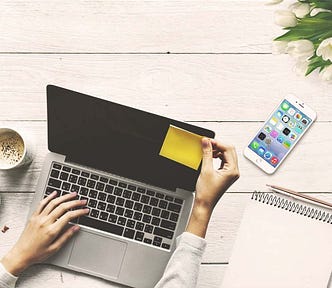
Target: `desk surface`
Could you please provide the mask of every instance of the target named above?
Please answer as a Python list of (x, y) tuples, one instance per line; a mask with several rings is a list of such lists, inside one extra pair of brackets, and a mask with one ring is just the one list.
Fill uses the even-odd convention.
[[(294, 62), (286, 55), (276, 56), (271, 54), (271, 40), (282, 32), (273, 22), (273, 11), (278, 8), (263, 5), (262, 1), (225, 0), (215, 1), (71, 1), (5, 1), (0, 6), (0, 126), (20, 127), (29, 132), (35, 140), (37, 155), (34, 161), (29, 167), (0, 174), (0, 190), (2, 201), (0, 208), (0, 226), (6, 224), (10, 229), (4, 234), (0, 234), (0, 255), (4, 254), (18, 237), (22, 230), (47, 148), (46, 137), (46, 123), (45, 86), (50, 83), (189, 122), (214, 130), (220, 140), (234, 144), (238, 152), (241, 178), (223, 197), (214, 212), (207, 234), (208, 245), (201, 268), (199, 287), (218, 287), (224, 275), (236, 234), (249, 193), (256, 189), (266, 191), (265, 183), (280, 184), (303, 192), (316, 193), (317, 197), (332, 201), (332, 179), (331, 175), (332, 157), (329, 152), (332, 142), (332, 105), (331, 86), (321, 82), (316, 74), (306, 79), (295, 75), (293, 70)], [(319, 119), (275, 175), (267, 176), (244, 159), (242, 151), (248, 141), (282, 97), (288, 93), (294, 93), (315, 108)], [(40, 264), (26, 271), (19, 281), (18, 287), (120, 287), (99, 279)]]

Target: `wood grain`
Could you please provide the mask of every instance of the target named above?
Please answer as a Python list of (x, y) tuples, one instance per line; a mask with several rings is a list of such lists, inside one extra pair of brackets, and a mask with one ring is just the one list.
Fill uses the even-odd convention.
[(55, 84), (71, 89), (170, 117), (190, 121), (263, 121), (287, 93), (293, 93), (301, 98), (316, 110), (320, 121), (331, 121), (332, 100), (329, 85), (320, 81), (316, 74), (306, 79), (295, 75), (292, 67), (294, 64), (288, 56), (261, 55), (73, 55), (55, 55), (0, 55), (0, 120), (46, 120), (46, 84)]
[(270, 53), (271, 39), (281, 30), (273, 24), (273, 15), (274, 7), (266, 6), (263, 1), (132, 1), (9, 1), (1, 1), (0, 20), (0, 52), (44, 52), (59, 53), (63, 52), (84, 53), (160, 53), (173, 52), (188, 53)]

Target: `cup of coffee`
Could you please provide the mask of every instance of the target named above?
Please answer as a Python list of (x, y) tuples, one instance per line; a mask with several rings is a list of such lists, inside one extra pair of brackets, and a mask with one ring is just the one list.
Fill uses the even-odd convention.
[(31, 151), (32, 146), (28, 144), (27, 138), (22, 136), (22, 134), (15, 130), (10, 128), (0, 128), (0, 170), (8, 170), (23, 166), (28, 164), (32, 162), (33, 157), (32, 150)]

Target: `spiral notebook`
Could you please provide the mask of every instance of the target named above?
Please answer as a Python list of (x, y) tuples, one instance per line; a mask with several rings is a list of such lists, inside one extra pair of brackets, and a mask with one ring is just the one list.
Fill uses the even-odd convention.
[(307, 287), (313, 288), (330, 287), (330, 277), (332, 269), (332, 209), (315, 203), (311, 201), (277, 193), (268, 193), (254, 192), (246, 208), (238, 233), (221, 288), (302, 288)]

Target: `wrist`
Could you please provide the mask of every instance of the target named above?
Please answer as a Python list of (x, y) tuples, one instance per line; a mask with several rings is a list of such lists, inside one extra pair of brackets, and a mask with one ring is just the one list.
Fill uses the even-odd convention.
[(213, 210), (203, 205), (197, 205), (197, 203), (195, 203), (192, 211), (186, 231), (196, 235), (200, 237), (205, 238), (206, 233), (209, 221)]
[(9, 251), (1, 260), (1, 262), (7, 271), (11, 274), (17, 277), (20, 274), (29, 266), (22, 258), (13, 251)]

